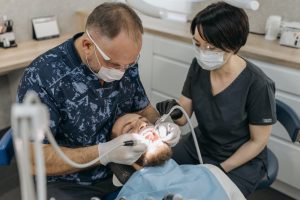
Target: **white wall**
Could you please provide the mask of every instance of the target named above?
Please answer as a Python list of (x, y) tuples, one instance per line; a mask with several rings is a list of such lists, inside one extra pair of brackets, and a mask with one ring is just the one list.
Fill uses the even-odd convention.
[(32, 38), (32, 30), (31, 19), (35, 17), (54, 15), (56, 15), (58, 20), (60, 30), (62, 34), (75, 32), (77, 29), (77, 27), (75, 15), (75, 11), (80, 10), (91, 10), (106, 0), (0, 0), (0, 15), (7, 15), (9, 18), (14, 20), (14, 28), (17, 42), (25, 41)]
[[(300, 4), (300, 0), (257, 0), (260, 4), (260, 8), (256, 11), (246, 10), (247, 13), (249, 17), (250, 26), (250, 30), (253, 32), (258, 33), (265, 33), (265, 26), (268, 16), (273, 15), (278, 15), (282, 16), (283, 20), (290, 21), (296, 21), (300, 22), (300, 10), (299, 12)], [(190, 19), (191, 19), (202, 9), (214, 2), (220, 1), (222, 0), (207, 0), (203, 3), (194, 4), (196, 5), (191, 9), (193, 10), (191, 16), (190, 14)]]

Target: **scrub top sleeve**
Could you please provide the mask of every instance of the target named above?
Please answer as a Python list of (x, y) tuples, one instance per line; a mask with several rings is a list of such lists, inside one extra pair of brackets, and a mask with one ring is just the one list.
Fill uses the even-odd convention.
[[(46, 89), (41, 86), (40, 84), (41, 82), (39, 76), (31, 73), (25, 73), (25, 74), (21, 81), (18, 89), (17, 98), (17, 102), (23, 102), (25, 96), (28, 91), (33, 91), (37, 93), (42, 103), (46, 105), (48, 109), (50, 117), (50, 129), (53, 135), (55, 136), (58, 132), (58, 125), (60, 118), (60, 117), (57, 106), (56, 107), (55, 102), (49, 94)], [(48, 144), (49, 143), (47, 139), (45, 138), (43, 142), (44, 143)]]
[(275, 84), (273, 81), (269, 80), (262, 84), (256, 84), (250, 91), (247, 102), (247, 110), (248, 114), (249, 124), (256, 125), (270, 125), (276, 123), (276, 111), (275, 90)]
[(194, 75), (195, 77), (195, 67), (199, 67), (197, 65), (197, 60), (195, 59), (193, 59), (192, 64), (191, 64), (185, 81), (184, 84), (182, 91), (182, 95), (190, 99), (192, 99), (192, 94), (191, 89), (192, 79)]
[(133, 97), (132, 112), (137, 112), (142, 110), (147, 107), (150, 103), (150, 102), (147, 96), (139, 76), (138, 66), (137, 66), (132, 69), (130, 73), (132, 74), (132, 76), (134, 84), (135, 92)]

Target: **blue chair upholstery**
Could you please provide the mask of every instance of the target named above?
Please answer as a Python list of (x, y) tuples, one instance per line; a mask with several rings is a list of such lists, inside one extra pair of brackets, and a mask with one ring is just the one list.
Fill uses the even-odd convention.
[(0, 141), (0, 166), (2, 166), (9, 165), (14, 154), (13, 142), (12, 137), (11, 129), (9, 129), (3, 136)]
[(122, 188), (119, 189), (114, 192), (110, 194), (105, 196), (103, 199), (104, 200), (115, 200), (117, 197), (121, 189)]
[[(286, 104), (279, 100), (276, 100), (276, 111), (277, 119), (283, 126), (286, 130), (292, 142), (295, 142), (298, 136), (299, 138), (300, 135), (300, 121), (299, 116), (295, 113), (293, 109)], [(269, 187), (275, 180), (277, 176), (279, 167), (277, 158), (276, 157), (273, 152), (269, 149), (267, 149), (268, 159), (268, 165), (267, 172), (266, 174), (258, 185), (257, 189), (263, 189)]]

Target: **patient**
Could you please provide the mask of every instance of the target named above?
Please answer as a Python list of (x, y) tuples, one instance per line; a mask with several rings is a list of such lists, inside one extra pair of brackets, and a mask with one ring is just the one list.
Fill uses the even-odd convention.
[(185, 199), (227, 199), (240, 200), (245, 198), (237, 187), (218, 167), (209, 164), (197, 165), (183, 165), (179, 166), (174, 160), (170, 159), (172, 152), (171, 148), (167, 143), (163, 142), (164, 137), (168, 137), (168, 133), (172, 131), (180, 131), (179, 127), (173, 123), (162, 123), (155, 131), (153, 125), (146, 119), (137, 114), (126, 114), (118, 119), (115, 123), (112, 132), (112, 137), (116, 137), (124, 133), (138, 133), (145, 137), (145, 141), (148, 146), (147, 150), (133, 166), (128, 166), (112, 163), (109, 165), (119, 181), (124, 184), (117, 198), (118, 199), (142, 200), (143, 199), (163, 199), (168, 193), (181, 195)]
[(172, 152), (171, 147), (167, 144), (161, 140), (161, 136), (167, 137), (168, 132), (173, 131), (180, 131), (179, 127), (175, 124), (166, 122), (157, 127), (157, 130), (154, 130), (154, 126), (150, 124), (150, 122), (145, 118), (137, 114), (126, 114), (119, 118), (118, 118), (113, 127), (112, 132), (112, 137), (114, 138), (124, 133), (138, 133), (145, 137), (145, 141), (148, 147), (147, 150), (133, 166), (136, 169), (140, 169), (141, 167), (158, 166), (164, 164), (165, 161), (171, 158)]

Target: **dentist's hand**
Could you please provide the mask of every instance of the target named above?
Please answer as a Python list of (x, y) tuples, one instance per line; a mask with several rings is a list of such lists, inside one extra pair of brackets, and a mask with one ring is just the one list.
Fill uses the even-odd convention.
[(157, 127), (158, 131), (160, 134), (161, 139), (172, 147), (173, 147), (179, 142), (181, 135), (181, 131), (178, 125), (177, 125), (173, 123), (167, 122), (163, 122)]
[[(173, 106), (179, 105), (176, 101), (175, 99), (168, 99), (170, 100), (163, 101), (156, 104), (156, 107), (161, 116), (165, 114), (169, 113), (169, 112)], [(183, 114), (181, 110), (177, 109), (175, 109), (170, 115), (170, 118), (171, 116), (172, 120), (176, 120), (182, 117)]]
[[(105, 143), (100, 143), (99, 142), (98, 147), (101, 165), (106, 165), (111, 162), (116, 163), (122, 164), (129, 165), (133, 164), (135, 161), (139, 159), (142, 154), (146, 151), (147, 147), (147, 145), (143, 142), (144, 138), (141, 136), (137, 134), (123, 134), (112, 140)], [(136, 144), (132, 146), (123, 146), (123, 145), (125, 141), (135, 141)]]

